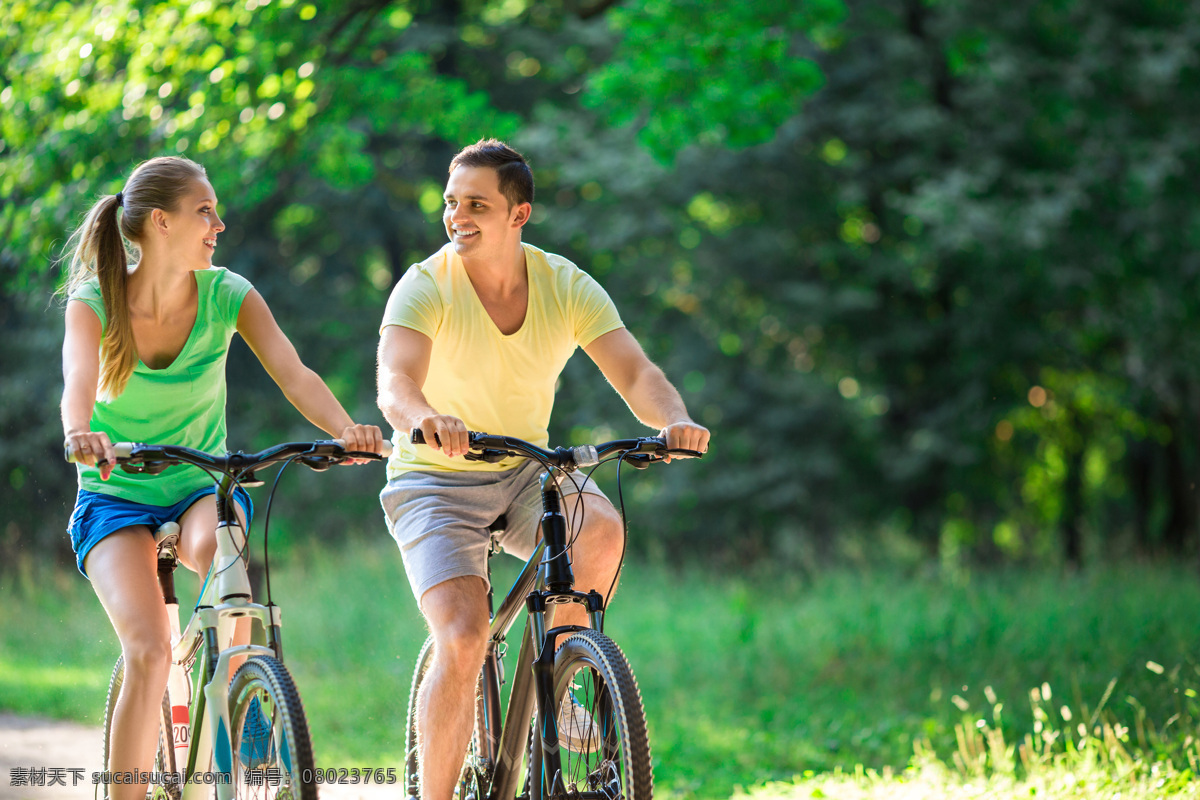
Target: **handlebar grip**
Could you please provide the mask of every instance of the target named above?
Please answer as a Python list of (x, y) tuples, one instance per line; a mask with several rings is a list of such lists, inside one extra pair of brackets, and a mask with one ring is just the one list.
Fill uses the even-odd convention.
[[(390, 457), (392, 450), (392, 443), (385, 438), (382, 443), (381, 451), (380, 455), (385, 458)], [(338, 438), (331, 440), (344, 449), (346, 449), (346, 444), (345, 440)]]
[[(131, 442), (119, 442), (113, 444), (113, 446), (117, 459), (122, 459), (127, 458), (131, 455), (133, 450), (137, 445)], [(78, 452), (73, 452), (64, 446), (64, 459), (69, 463), (81, 463), (78, 456)]]
[[(411, 443), (415, 445), (425, 444), (429, 444), (420, 428), (413, 428), (409, 435)], [(431, 446), (441, 447), (440, 436), (439, 438), (435, 432), (435, 440), (436, 444)]]

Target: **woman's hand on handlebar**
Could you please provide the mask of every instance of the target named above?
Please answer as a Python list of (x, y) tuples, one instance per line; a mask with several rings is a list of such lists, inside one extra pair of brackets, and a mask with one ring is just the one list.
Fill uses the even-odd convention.
[[(683, 420), (667, 426), (659, 434), (666, 442), (669, 450), (689, 450), (703, 453), (707, 451), (710, 437), (710, 432), (705, 428), (689, 420)], [(668, 464), (672, 458), (671, 454), (666, 454), (662, 460)]]
[(103, 432), (81, 431), (66, 434), (64, 441), (64, 455), (68, 461), (81, 463), (91, 466), (99, 466), (101, 480), (107, 480), (116, 463), (116, 455), (108, 435)]
[(448, 415), (433, 414), (416, 419), (414, 427), (421, 430), (426, 444), (438, 449), (449, 458), (465, 455), (469, 450), (468, 430), (466, 424), (459, 418)]
[[(354, 424), (345, 428), (339, 437), (344, 443), (344, 449), (349, 452), (358, 452), (381, 453), (383, 446), (383, 436), (379, 426)], [(348, 459), (342, 464), (361, 464), (368, 463), (370, 459)]]

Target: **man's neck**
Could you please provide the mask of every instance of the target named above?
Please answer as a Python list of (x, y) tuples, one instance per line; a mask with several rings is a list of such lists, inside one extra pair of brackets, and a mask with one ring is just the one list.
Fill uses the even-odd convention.
[(493, 294), (506, 294), (523, 289), (527, 281), (526, 260), (524, 249), (518, 241), (516, 248), (505, 258), (462, 258), (463, 265), (477, 291)]

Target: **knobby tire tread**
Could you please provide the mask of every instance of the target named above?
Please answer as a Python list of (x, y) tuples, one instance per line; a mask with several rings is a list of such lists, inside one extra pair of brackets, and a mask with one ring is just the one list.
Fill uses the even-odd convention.
[[(268, 798), (278, 796), (306, 800), (317, 800), (318, 792), (310, 734), (301, 699), (290, 674), (282, 662), (271, 656), (255, 656), (250, 658), (237, 670), (231, 683), (229, 695), (231, 706), (229, 710), (234, 766), (235, 796), (239, 798)], [(243, 770), (239, 757), (244, 718), (252, 696), (259, 689), (266, 694), (275, 712), (276, 725), (282, 724), (286, 736), (291, 762), (290, 794), (272, 794), (283, 789), (284, 785), (245, 785), (239, 778)], [(275, 758), (272, 765), (282, 770), (284, 766), (281, 758)]]
[[(556, 654), (554, 672), (555, 714), (566, 693), (571, 678), (581, 667), (593, 669), (611, 696), (612, 714), (620, 741), (621, 797), (625, 800), (651, 800), (653, 791), (653, 775), (648, 733), (643, 706), (636, 680), (626, 658), (616, 643), (604, 634), (590, 628), (571, 633), (562, 641)], [(572, 769), (590, 760), (570, 752), (560, 742), (560, 753), (569, 796), (572, 782), (578, 783), (581, 777)], [(530, 761), (530, 782), (542, 767), (542, 753), (535, 736)], [(559, 800), (555, 795), (534, 800)], [(580, 786), (582, 792), (590, 787)]]

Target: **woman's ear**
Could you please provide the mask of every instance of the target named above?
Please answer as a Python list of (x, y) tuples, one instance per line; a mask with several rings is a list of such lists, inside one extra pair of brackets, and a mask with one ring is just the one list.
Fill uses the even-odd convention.
[(168, 227), (168, 221), (165, 213), (160, 209), (153, 209), (150, 215), (150, 219), (153, 230), (165, 238), (169, 235)]

